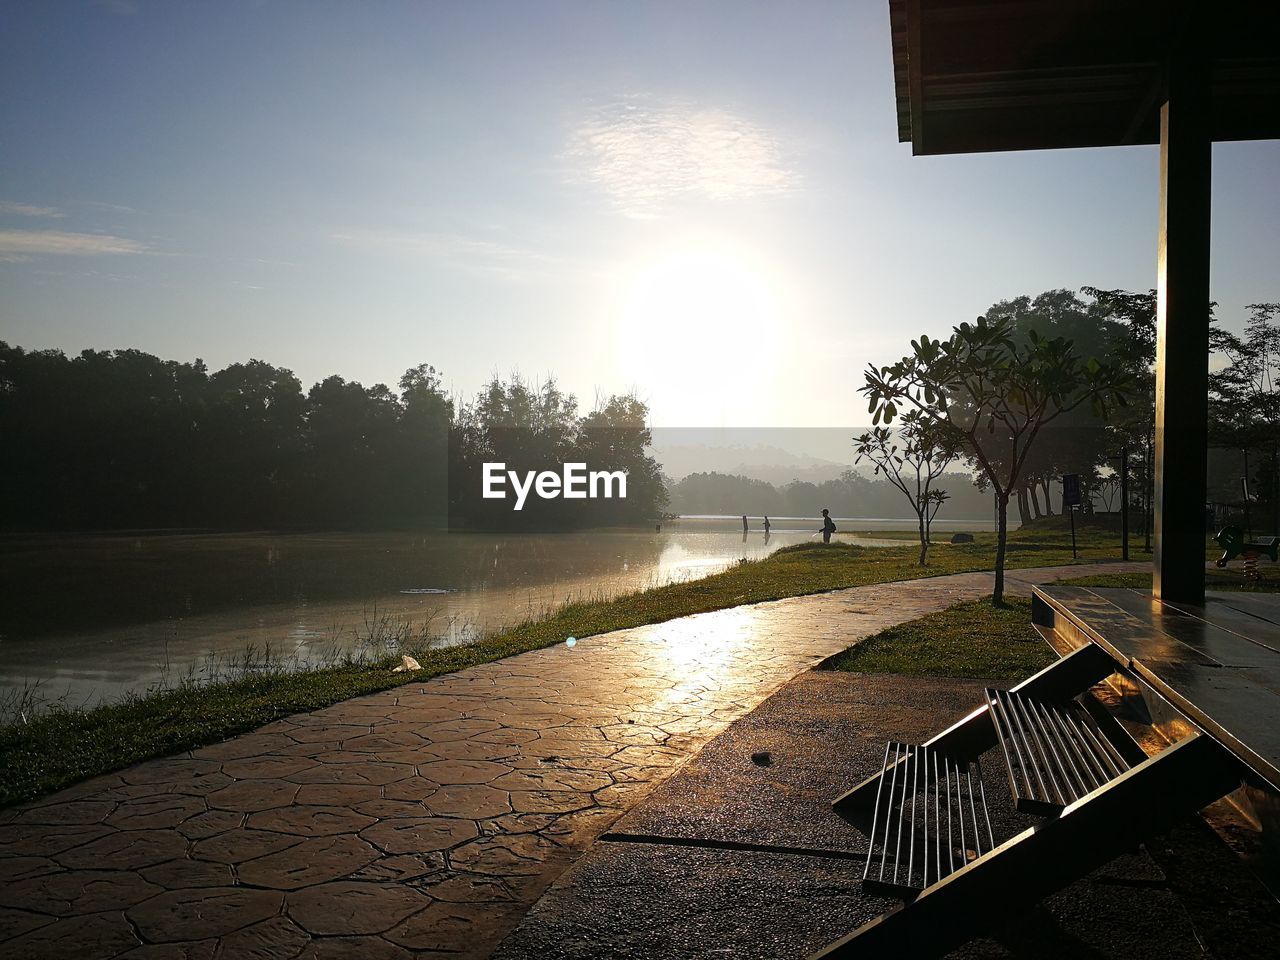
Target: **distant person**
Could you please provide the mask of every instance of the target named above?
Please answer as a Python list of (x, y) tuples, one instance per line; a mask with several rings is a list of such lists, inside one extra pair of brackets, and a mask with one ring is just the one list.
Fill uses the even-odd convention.
[(825, 507), (822, 511), (823, 523), (821, 530), (824, 544), (830, 544), (831, 536), (836, 530), (836, 526), (829, 514), (829, 510)]
[(742, 524), (744, 535), (749, 531), (748, 519), (746, 515), (743, 515), (741, 519), (742, 519)]
[(769, 533), (771, 528), (771, 524), (769, 519), (767, 515), (764, 516), (763, 527), (766, 537)]

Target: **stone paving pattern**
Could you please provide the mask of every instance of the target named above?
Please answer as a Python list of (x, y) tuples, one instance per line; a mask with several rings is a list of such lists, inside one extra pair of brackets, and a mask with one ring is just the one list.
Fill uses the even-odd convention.
[[(196, 960), (247, 957), (275, 960), (390, 959), (440, 952), (469, 958), (488, 956), (550, 885), (601, 833), (700, 747), (803, 670), (866, 635), (990, 590), (990, 574), (968, 574), (871, 586), (720, 611), (580, 640), (349, 701), (280, 721), (222, 743), (100, 777), (0, 815), (0, 958), (115, 957)], [(1097, 565), (1016, 571), (1009, 588), (1097, 571)], [(1146, 565), (1109, 564), (1107, 571), (1144, 570)]]

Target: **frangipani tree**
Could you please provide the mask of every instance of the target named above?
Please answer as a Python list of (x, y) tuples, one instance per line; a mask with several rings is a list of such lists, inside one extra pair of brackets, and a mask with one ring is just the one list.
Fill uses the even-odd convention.
[(1106, 416), (1109, 406), (1124, 404), (1130, 374), (1106, 361), (1079, 358), (1071, 341), (1062, 337), (1048, 338), (1030, 331), (1025, 339), (1016, 338), (1007, 318), (979, 318), (973, 324), (961, 323), (946, 341), (923, 336), (912, 342), (912, 352), (893, 365), (868, 368), (861, 392), (867, 396), (874, 426), (887, 425), (912, 411), (960, 440), (990, 482), (997, 500), (998, 532), (993, 601), (1002, 604), (1007, 540), (1007, 507), (1037, 435), (1048, 423), (1088, 402), (1099, 416)]
[(922, 414), (919, 410), (909, 410), (901, 419), (901, 426), (896, 430), (883, 426), (876, 426), (855, 438), (855, 463), (866, 460), (873, 464), (875, 474), (883, 476), (904, 495), (917, 517), (920, 544), (919, 565), (926, 566), (930, 523), (948, 496), (945, 491), (933, 488), (933, 483), (961, 454), (961, 440), (948, 425)]

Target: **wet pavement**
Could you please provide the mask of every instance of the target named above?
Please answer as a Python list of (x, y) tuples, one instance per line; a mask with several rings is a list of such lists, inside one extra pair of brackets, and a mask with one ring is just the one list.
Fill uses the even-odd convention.
[[(713, 738), (808, 667), (881, 629), (990, 591), (990, 574), (966, 574), (865, 587), (714, 612), (581, 640), (297, 715), (223, 743), (126, 769), (0, 814), (0, 957), (100, 958), (398, 958), (435, 951), (475, 958), (490, 955), (559, 876), (626, 812)], [(1008, 584), (1013, 593), (1058, 577), (1149, 569), (1143, 564), (1084, 565), (1015, 571)]]
[[(665, 958), (803, 958), (896, 905), (898, 901), (864, 894), (860, 888), (867, 836), (831, 811), (830, 800), (880, 768), (886, 738), (920, 742), (966, 714), (983, 700), (983, 682), (817, 671), (802, 675), (719, 736), (620, 820), (547, 893), (495, 953), (498, 960), (585, 960), (606, 954), (638, 960)], [(1119, 849), (1112, 863), (958, 951), (952, 957), (1123, 960), (1203, 957), (1197, 931), (1164, 874), (1144, 851)], [(988, 802), (997, 843), (1035, 822), (1013, 810), (998, 757), (983, 757)], [(763, 751), (770, 753), (767, 767), (752, 761)]]

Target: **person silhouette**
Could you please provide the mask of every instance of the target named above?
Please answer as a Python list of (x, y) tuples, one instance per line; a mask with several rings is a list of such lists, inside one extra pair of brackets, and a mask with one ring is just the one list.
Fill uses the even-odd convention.
[(771, 528), (771, 524), (769, 518), (765, 514), (763, 522), (763, 527), (766, 537), (769, 533)]
[(749, 531), (748, 519), (746, 515), (742, 515), (742, 521), (743, 533), (745, 534)]
[(821, 530), (824, 544), (830, 544), (831, 536), (836, 530), (836, 526), (829, 514), (829, 510), (825, 507), (822, 511), (823, 523)]

